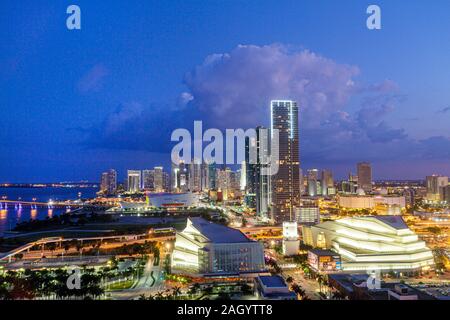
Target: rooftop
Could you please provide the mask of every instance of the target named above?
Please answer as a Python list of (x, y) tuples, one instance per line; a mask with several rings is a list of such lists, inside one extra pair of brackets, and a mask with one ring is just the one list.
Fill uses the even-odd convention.
[(331, 250), (313, 249), (311, 250), (309, 250), (309, 251), (318, 256), (333, 256), (340, 255), (336, 252)]
[(241, 231), (218, 224), (210, 222), (202, 218), (198, 217), (191, 217), (189, 219), (193, 227), (198, 230), (201, 234), (207, 238), (212, 242), (217, 243), (235, 243), (252, 242), (252, 240), (248, 239)]
[(278, 276), (259, 276), (259, 278), (262, 284), (267, 287), (269, 288), (273, 288), (286, 287), (286, 284), (282, 277)]
[(408, 229), (408, 227), (401, 216), (375, 216), (375, 218), (384, 223), (398, 230), (404, 229)]

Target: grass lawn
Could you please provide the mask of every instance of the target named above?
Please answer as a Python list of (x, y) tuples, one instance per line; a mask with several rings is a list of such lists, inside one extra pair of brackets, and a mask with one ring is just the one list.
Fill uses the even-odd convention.
[(124, 281), (117, 282), (115, 283), (110, 285), (107, 291), (112, 291), (119, 290), (130, 289), (134, 283), (136, 281), (132, 280), (126, 280)]

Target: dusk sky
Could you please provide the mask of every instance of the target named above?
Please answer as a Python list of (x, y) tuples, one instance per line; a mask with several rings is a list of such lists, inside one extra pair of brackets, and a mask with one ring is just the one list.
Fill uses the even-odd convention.
[[(420, 1), (336, 1), (202, 0), (163, 1), (1, 0), (0, 5), (0, 120), (0, 182), (41, 182), (90, 180), (98, 182), (101, 171), (116, 168), (122, 181), (126, 169), (143, 169), (170, 163), (170, 133), (177, 128), (191, 128), (194, 120), (203, 120), (205, 128), (249, 128), (270, 123), (269, 105), (270, 99), (293, 99), (299, 102), (301, 167), (304, 171), (310, 168), (330, 168), (341, 179), (361, 161), (373, 162), (375, 179), (421, 179), (432, 173), (450, 175), (450, 2), (446, 0)], [(382, 14), (382, 30), (368, 30), (366, 8), (371, 4), (380, 5)], [(66, 9), (71, 3), (81, 7), (81, 30), (68, 30)]]

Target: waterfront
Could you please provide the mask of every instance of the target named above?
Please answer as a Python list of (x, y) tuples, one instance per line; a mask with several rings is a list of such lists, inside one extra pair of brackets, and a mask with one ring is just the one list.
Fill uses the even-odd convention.
[[(87, 187), (86, 188), (74, 187), (46, 187), (44, 188), (0, 188), (0, 202), (5, 199), (12, 201), (17, 200), (26, 201), (47, 202), (51, 200), (56, 201), (83, 199), (95, 197), (96, 193), (99, 189)], [(21, 209), (13, 204), (9, 203), (6, 210), (3, 202), (0, 212), (0, 236), (4, 235), (4, 232), (13, 229), (17, 223), (30, 220), (31, 219), (46, 219), (65, 212), (66, 208), (56, 208), (50, 209), (46, 207), (38, 207), (32, 210), (30, 206), (23, 206)]]

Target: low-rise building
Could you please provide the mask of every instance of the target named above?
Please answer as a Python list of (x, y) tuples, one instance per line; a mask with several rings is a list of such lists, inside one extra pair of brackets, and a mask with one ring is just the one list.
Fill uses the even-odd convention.
[(350, 209), (374, 209), (378, 206), (382, 206), (393, 207), (397, 206), (401, 209), (405, 209), (406, 203), (405, 196), (391, 195), (340, 195), (338, 198), (338, 203), (341, 208)]
[(308, 264), (316, 271), (324, 272), (331, 271), (336, 271), (341, 270), (341, 259), (340, 255), (335, 252), (331, 250), (312, 249), (308, 251)]
[(255, 293), (259, 300), (297, 300), (297, 297), (295, 293), (290, 291), (287, 285), (281, 276), (275, 275), (277, 276), (259, 276), (255, 278), (254, 283)]
[(295, 213), (297, 221), (299, 225), (314, 225), (320, 223), (320, 210), (318, 205), (316, 204), (305, 204), (303, 205), (295, 208)]
[(379, 287), (371, 289), (367, 286), (368, 274), (347, 274), (337, 273), (328, 275), (328, 282), (330, 286), (341, 294), (341, 296), (348, 298), (350, 300), (434, 300), (436, 299), (432, 296), (408, 285), (400, 283), (387, 283), (381, 282)]
[(341, 256), (343, 270), (366, 272), (370, 270), (413, 272), (427, 270), (434, 266), (434, 259), (431, 251), (406, 224), (401, 216), (368, 216), (364, 217), (354, 217), (325, 222), (315, 226), (302, 228), (303, 242), (316, 248), (331, 249)]

